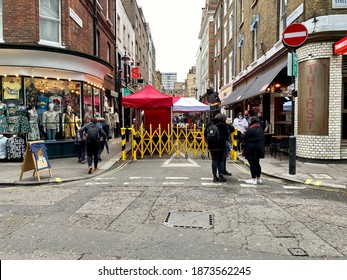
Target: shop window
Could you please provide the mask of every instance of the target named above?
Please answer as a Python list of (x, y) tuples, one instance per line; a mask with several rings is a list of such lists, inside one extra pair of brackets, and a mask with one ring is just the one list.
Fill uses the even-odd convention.
[(46, 44), (61, 45), (61, 0), (40, 0), (40, 43)]
[(90, 121), (92, 117), (96, 117), (101, 116), (101, 103), (100, 99), (101, 95), (101, 90), (88, 84), (84, 84), (83, 89), (83, 96), (84, 104), (83, 108), (84, 112), (84, 121), (85, 123)]
[(80, 101), (81, 85), (79, 82), (37, 78), (25, 78), (24, 81), (26, 101), (26, 104), (29, 110), (30, 121), (31, 125), (38, 125), (33, 127), (34, 135), (29, 134), (28, 136), (29, 140), (49, 140), (53, 141), (58, 140), (65, 140), (74, 139), (76, 136), (76, 131), (80, 128), (81, 122), (80, 118), (81, 114)]

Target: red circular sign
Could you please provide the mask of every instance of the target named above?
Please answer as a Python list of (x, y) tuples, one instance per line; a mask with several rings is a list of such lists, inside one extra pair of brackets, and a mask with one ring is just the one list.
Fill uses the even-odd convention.
[(301, 46), (306, 40), (308, 36), (308, 31), (306, 27), (302, 24), (298, 23), (294, 23), (286, 27), (283, 33), (282, 37), (282, 41), (285, 46), (295, 48)]

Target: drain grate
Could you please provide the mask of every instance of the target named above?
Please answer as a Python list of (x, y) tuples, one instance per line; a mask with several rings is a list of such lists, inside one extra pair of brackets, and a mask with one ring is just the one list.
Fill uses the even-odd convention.
[(170, 227), (190, 228), (203, 229), (209, 229), (213, 228), (213, 215), (207, 212), (203, 211), (180, 210), (173, 210), (175, 211), (170, 211), (167, 215), (163, 223), (165, 226)]

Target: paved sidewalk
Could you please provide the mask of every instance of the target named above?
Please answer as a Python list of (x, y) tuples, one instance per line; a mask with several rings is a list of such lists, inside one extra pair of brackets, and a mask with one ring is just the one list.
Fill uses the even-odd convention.
[[(109, 169), (121, 159), (121, 153), (122, 149), (121, 142), (121, 138), (113, 138), (109, 140), (109, 154), (104, 150), (101, 156), (102, 160), (98, 165), (98, 170), (91, 173), (93, 174), (88, 174), (88, 167), (87, 160), (85, 164), (78, 163), (77, 157), (59, 158), (49, 159), (53, 176), (51, 179), (48, 171), (44, 171), (40, 172), (40, 176), (41, 182), (38, 182), (37, 177), (33, 177), (33, 171), (28, 171), (23, 173), (22, 181), (19, 180), (20, 178), (22, 162), (4, 162), (0, 163), (0, 186), (23, 185), (35, 185), (51, 183), (59, 183), (90, 178), (100, 174)], [(127, 147), (130, 145), (128, 142)]]
[[(90, 178), (100, 174), (109, 169), (121, 159), (122, 146), (121, 145), (121, 138), (114, 138), (109, 141), (109, 146), (110, 152), (108, 155), (105, 150), (102, 155), (102, 160), (99, 164), (99, 170), (95, 171), (91, 174), (87, 174), (87, 164), (78, 163), (76, 157), (68, 158), (49, 159), (52, 168), (53, 178), (50, 178), (48, 171), (40, 173), (41, 182), (38, 182), (37, 178), (32, 176), (33, 171), (24, 172), (22, 181), (19, 180), (21, 171), (22, 162), (4, 162), (0, 163), (0, 186), (27, 185), (32, 185), (65, 182)], [(339, 189), (347, 190), (347, 165), (346, 161), (336, 161), (331, 162), (325, 161), (321, 161), (313, 163), (296, 160), (296, 175), (289, 175), (289, 160), (288, 156), (282, 155), (281, 159), (272, 157), (268, 154), (265, 159), (261, 159), (262, 173), (267, 175), (294, 182)], [(238, 162), (248, 165), (247, 161), (241, 156)], [(131, 146), (128, 141), (127, 149)]]
[[(260, 162), (262, 169), (262, 173), (274, 177), (294, 182), (324, 187), (341, 189), (346, 190), (347, 188), (347, 161), (324, 161), (306, 162), (296, 159), (296, 170), (295, 175), (289, 174), (289, 157), (286, 155), (282, 155), (281, 159), (272, 157), (269, 152), (263, 160), (262, 158)], [(247, 161), (242, 156), (238, 159), (244, 164), (249, 165)]]

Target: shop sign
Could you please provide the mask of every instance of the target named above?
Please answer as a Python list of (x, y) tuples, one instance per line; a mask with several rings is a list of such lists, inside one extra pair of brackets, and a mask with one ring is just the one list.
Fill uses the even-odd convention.
[(337, 55), (341, 55), (347, 53), (347, 37), (344, 38), (334, 43), (334, 54)]
[(83, 23), (82, 19), (78, 16), (74, 10), (70, 8), (69, 14), (72, 19), (82, 28), (83, 28)]
[(133, 67), (131, 70), (133, 80), (134, 79), (138, 79), (140, 77), (139, 70), (137, 67)]
[(110, 93), (110, 95), (116, 98), (118, 98), (118, 92), (117, 92), (113, 90), (111, 90)]
[(310, 60), (302, 62), (299, 66), (300, 76), (298, 88), (299, 89), (298, 100), (298, 124), (298, 134), (305, 135), (328, 135), (328, 129), (329, 101), (329, 71), (330, 59), (317, 59), (315, 60)]
[(122, 88), (122, 95), (123, 97), (131, 95), (130, 94), (130, 88)]
[(347, 0), (332, 0), (332, 8), (335, 9), (343, 9), (347, 8)]

